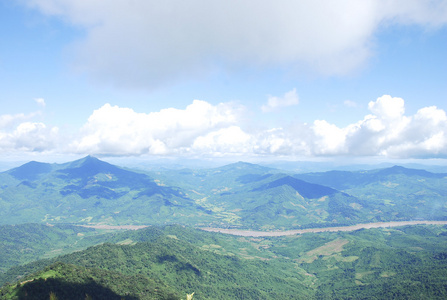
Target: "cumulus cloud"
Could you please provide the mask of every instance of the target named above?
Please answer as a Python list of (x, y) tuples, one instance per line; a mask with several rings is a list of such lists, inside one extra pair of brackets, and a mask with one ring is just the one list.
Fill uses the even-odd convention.
[(405, 111), (404, 106), (404, 100), (401, 98), (392, 97), (389, 95), (384, 95), (376, 100), (375, 102), (371, 101), (368, 105), (369, 110), (373, 113), (380, 118), (385, 119), (399, 119), (403, 115)]
[(313, 153), (317, 155), (321, 155), (342, 154), (346, 152), (345, 146), (346, 140), (346, 135), (344, 130), (340, 128), (333, 124), (331, 124), (324, 120), (315, 120), (312, 129), (314, 135), (312, 149), (313, 147)]
[(225, 128), (215, 131), (213, 131), (204, 136), (200, 136), (195, 139), (192, 146), (193, 151), (210, 153), (211, 152), (218, 155), (223, 154), (253, 154), (253, 148), (252, 143), (253, 137), (245, 132), (239, 127), (232, 125), (234, 126)]
[(258, 155), (305, 156), (381, 156), (393, 158), (424, 157), (447, 157), (447, 117), (445, 111), (434, 106), (422, 108), (413, 116), (405, 116), (404, 99), (385, 95), (368, 104), (371, 113), (359, 121), (342, 128), (323, 120), (316, 120), (311, 124), (295, 124), (285, 128), (280, 127), (263, 130), (246, 130), (241, 125), (241, 108), (227, 103), (214, 106), (204, 101), (196, 100), (184, 109), (171, 108), (147, 114), (107, 104), (94, 112), (82, 130), (82, 136), (71, 145), (79, 153), (93, 153), (123, 155), (157, 154), (168, 155)]
[(264, 112), (270, 112), (282, 107), (284, 107), (296, 105), (299, 103), (299, 99), (295, 88), (294, 89), (284, 94), (284, 96), (282, 97), (269, 96), (267, 104), (262, 106), (261, 109)]
[(10, 131), (9, 129), (0, 127), (0, 151), (4, 152), (21, 150), (19, 151), (34, 152), (52, 151), (56, 149), (59, 137), (59, 131), (58, 127), (51, 127), (39, 122), (23, 122)]
[(85, 38), (78, 40), (73, 47), (75, 60), (74, 65), (99, 80), (125, 86), (151, 88), (180, 79), (207, 76), (224, 66), (227, 71), (240, 67), (261, 67), (280, 66), (286, 70), (293, 71), (305, 67), (325, 75), (336, 75), (345, 74), (362, 66), (371, 55), (374, 35), (383, 24), (414, 24), (433, 27), (445, 25), (447, 21), (447, 1), (431, 0), (372, 0), (358, 1), (354, 0), (332, 1), (315, 0), (295, 1), (257, 1), (243, 0), (209, 1), (205, 0), (183, 1), (168, 0), (164, 1), (144, 0), (129, 1), (111, 0), (106, 4), (102, 1), (56, 0), (28, 0), (24, 2), (47, 15), (59, 17), (74, 26), (85, 29)]
[(252, 126), (245, 128), (243, 122), (244, 108), (232, 103), (222, 103), (213, 105), (205, 101), (195, 100), (184, 109), (170, 108), (148, 113), (135, 112), (133, 109), (106, 104), (94, 111), (75, 137), (59, 133), (58, 127), (53, 127), (41, 122), (34, 122), (26, 115), (0, 115), (0, 151), (57, 152), (84, 154), (130, 155), (211, 156), (236, 155), (275, 156), (381, 156), (389, 158), (447, 158), (447, 115), (445, 111), (434, 106), (423, 107), (413, 115), (405, 115), (405, 102), (401, 98), (385, 95), (368, 104), (370, 113), (360, 120), (345, 127), (340, 127), (325, 120), (316, 120), (310, 124), (296, 123), (283, 127), (260, 129)]
[(129, 108), (123, 108), (107, 104), (97, 110), (95, 110), (82, 130), (82, 136), (71, 145), (77, 152), (88, 153), (121, 154), (130, 155), (137, 154), (180, 154), (190, 152), (191, 147), (201, 149), (205, 147), (211, 151), (215, 143), (230, 145), (235, 143), (230, 137), (238, 142), (243, 139), (243, 135), (234, 124), (239, 120), (240, 108), (228, 103), (214, 106), (204, 101), (195, 100), (183, 110), (170, 108), (148, 114), (144, 113), (138, 113)]
[(20, 150), (33, 151), (43, 151), (55, 148), (55, 144), (59, 130), (57, 127), (47, 127), (44, 123), (36, 122), (26, 122), (20, 124), (14, 131), (12, 135), (12, 139), (16, 145), (14, 147)]
[(404, 116), (404, 100), (400, 98), (394, 98), (388, 95), (384, 95), (375, 101), (371, 101), (368, 106), (372, 114), (368, 115), (362, 120), (343, 128), (338, 127), (325, 121), (315, 121), (313, 129), (318, 147), (312, 152), (317, 155), (323, 154), (342, 155), (376, 156), (378, 155), (395, 158), (424, 157), (447, 157), (447, 121), (446, 112), (433, 106), (420, 109), (414, 116)]
[[(6, 114), (0, 115), (0, 152), (17, 151), (22, 151), (39, 152), (55, 150), (59, 139), (59, 127), (49, 126), (41, 122), (36, 122), (32, 120), (41, 115), (40, 110), (26, 114), (22, 113), (16, 114)], [(40, 105), (44, 105), (44, 100), (40, 98), (41, 99), (33, 99)]]

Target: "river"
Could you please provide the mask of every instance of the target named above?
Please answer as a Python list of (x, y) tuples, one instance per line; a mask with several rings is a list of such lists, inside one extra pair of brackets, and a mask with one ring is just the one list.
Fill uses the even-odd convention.
[(245, 230), (233, 229), (211, 228), (199, 228), (202, 230), (213, 232), (218, 232), (233, 235), (239, 236), (256, 237), (268, 237), (287, 236), (308, 233), (330, 232), (349, 231), (353, 231), (361, 229), (382, 228), (397, 227), (401, 226), (416, 225), (447, 225), (447, 221), (395, 221), (391, 222), (382, 222), (359, 224), (354, 225), (350, 226), (330, 227), (324, 228), (312, 228), (295, 230), (275, 231), (261, 231)]

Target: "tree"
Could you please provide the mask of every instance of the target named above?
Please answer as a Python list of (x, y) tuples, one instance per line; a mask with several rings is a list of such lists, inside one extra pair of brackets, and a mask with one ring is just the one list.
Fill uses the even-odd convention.
[(50, 300), (58, 300), (58, 299), (55, 293), (54, 292), (50, 292), (49, 297)]

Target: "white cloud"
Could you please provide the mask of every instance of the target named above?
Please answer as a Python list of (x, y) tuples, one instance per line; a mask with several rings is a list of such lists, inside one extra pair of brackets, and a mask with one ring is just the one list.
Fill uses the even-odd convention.
[(200, 136), (195, 139), (191, 149), (195, 151), (218, 154), (244, 154), (248, 153), (252, 155), (253, 151), (251, 143), (252, 136), (244, 132), (240, 127), (236, 126), (230, 126), (232, 127), (223, 128), (219, 130), (211, 132), (204, 136)]
[(79, 41), (73, 46), (76, 67), (87, 72), (97, 79), (118, 85), (151, 88), (183, 78), (193, 78), (207, 76), (222, 66), (228, 66), (227, 71), (235, 68), (256, 66), (267, 67), (279, 65), (286, 70), (293, 71), (305, 67), (326, 75), (346, 74), (360, 67), (370, 57), (375, 33), (382, 25), (397, 24), (415, 24), (434, 27), (447, 24), (447, 1), (403, 0), (367, 0), (363, 1), (351, 0), (333, 1), (315, 0), (293, 1), (259, 1), (241, 0), (211, 1), (205, 0), (183, 1), (168, 0), (164, 1), (138, 0), (132, 1), (110, 0), (106, 3), (98, 0), (87, 1), (71, 0), (27, 0), (27, 4), (47, 15), (57, 16), (73, 26), (84, 28), (86, 32), (85, 38)]
[(316, 120), (313, 125), (312, 128), (314, 135), (313, 144), (313, 152), (318, 155), (344, 154), (346, 154), (345, 144), (346, 142), (346, 135), (345, 130), (339, 128), (333, 124), (331, 124), (324, 120)]
[(26, 122), (19, 125), (13, 133), (13, 139), (15, 143), (15, 148), (18, 148), (19, 150), (38, 151), (44, 151), (50, 149), (54, 149), (59, 129), (56, 127), (47, 127), (45, 124), (41, 123)]
[(46, 105), (45, 100), (42, 98), (36, 98), (34, 99), (37, 104), (42, 107), (45, 107)]
[(9, 127), (12, 127), (24, 121), (29, 120), (40, 114), (40, 112), (34, 112), (29, 114), (25, 114), (21, 113), (13, 115), (9, 114), (0, 115), (0, 130), (5, 129)]
[(55, 149), (58, 142), (59, 136), (57, 127), (48, 126), (41, 122), (33, 122), (32, 119), (42, 114), (38, 111), (27, 114), (22, 113), (13, 115), (8, 114), (0, 115), (0, 153), (19, 151), (41, 152)]
[(325, 154), (340, 155), (381, 156), (397, 158), (420, 157), (447, 157), (447, 118), (444, 111), (435, 107), (428, 107), (420, 109), (415, 116), (404, 116), (404, 100), (400, 98), (394, 98), (388, 95), (384, 95), (373, 102), (369, 102), (369, 108), (373, 114), (365, 116), (363, 120), (343, 128), (339, 128), (332, 124), (328, 124), (324, 121), (314, 125), (314, 132), (321, 142), (317, 146), (312, 152), (317, 155)]
[(270, 155), (307, 156), (381, 156), (391, 158), (406, 158), (447, 157), (447, 117), (445, 111), (434, 106), (422, 108), (413, 116), (405, 116), (404, 99), (384, 95), (369, 103), (370, 114), (359, 121), (342, 128), (323, 120), (315, 120), (312, 125), (302, 124), (296, 124), (288, 128), (276, 128), (255, 134), (256, 143), (253, 149), (256, 154)]
[(26, 118), (25, 114), (18, 114), (14, 115), (6, 114), (4, 115), (0, 115), (0, 129), (2, 129), (6, 127), (8, 127), (12, 124), (18, 121), (26, 119)]
[[(190, 151), (191, 146), (199, 147), (211, 142), (214, 138), (223, 143), (228, 144), (229, 134), (236, 131), (231, 127), (238, 119), (240, 108), (231, 104), (221, 104), (214, 106), (204, 101), (194, 100), (185, 110), (170, 108), (148, 114), (138, 113), (129, 108), (123, 108), (107, 104), (99, 109), (95, 110), (82, 130), (82, 136), (71, 145), (76, 152), (89, 153), (122, 154), (142, 154), (146, 153), (157, 154), (165, 154), (186, 153)], [(195, 140), (202, 136), (202, 140), (194, 144)]]
[(420, 108), (414, 115), (406, 116), (404, 99), (385, 95), (369, 103), (370, 113), (361, 120), (345, 127), (340, 127), (325, 120), (316, 120), (310, 124), (296, 123), (287, 127), (260, 129), (253, 127), (244, 127), (243, 118), (244, 108), (231, 103), (224, 103), (213, 105), (205, 101), (195, 100), (184, 109), (168, 108), (157, 112), (145, 113), (136, 112), (129, 108), (114, 106), (107, 104), (94, 111), (76, 137), (60, 133), (58, 128), (26, 119), (30, 116), (20, 115), (0, 115), (0, 153), (16, 151), (89, 154), (134, 155), (148, 154), (155, 155), (186, 156), (258, 155), (265, 156), (379, 156), (390, 158), (447, 158), (447, 115), (445, 111), (434, 106)]
[(404, 105), (404, 100), (401, 98), (394, 98), (389, 95), (385, 95), (380, 97), (374, 102), (373, 101), (369, 102), (368, 107), (370, 111), (380, 118), (387, 119), (397, 119), (401, 117), (405, 112)]
[(261, 109), (264, 112), (270, 112), (282, 107), (297, 105), (299, 104), (299, 100), (295, 87), (294, 89), (290, 91), (285, 93), (283, 97), (280, 97), (270, 96), (269, 95), (267, 104), (262, 106)]
[(386, 153), (388, 156), (395, 157), (402, 157), (400, 156), (410, 157), (414, 156), (425, 157), (438, 156), (443, 157), (447, 157), (447, 117), (445, 111), (434, 106), (421, 108), (411, 119), (411, 120), (400, 132), (401, 142), (390, 146)]
[(52, 151), (56, 149), (59, 137), (59, 129), (56, 127), (49, 127), (43, 123), (37, 122), (22, 122), (17, 127), (12, 130), (5, 130), (0, 128), (0, 152), (16, 151), (17, 150), (31, 152), (37, 152)]

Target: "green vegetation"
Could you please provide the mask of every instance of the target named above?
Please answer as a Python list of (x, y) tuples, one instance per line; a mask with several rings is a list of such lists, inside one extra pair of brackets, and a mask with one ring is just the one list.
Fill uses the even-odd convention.
[(186, 196), (179, 188), (163, 186), (146, 174), (123, 169), (91, 157), (65, 164), (57, 165), (43, 164), (32, 162), (6, 172), (1, 173), (2, 185), (0, 189), (0, 224), (16, 224), (32, 222), (69, 223), (141, 224), (192, 223), (191, 219), (209, 220), (209, 212)]
[[(219, 227), (271, 231), (349, 225), (360, 223), (419, 219), (447, 220), (447, 175), (398, 167), (362, 172), (331, 172), (294, 175), (247, 163), (238, 163), (214, 169), (166, 171), (143, 173), (120, 168), (91, 157), (64, 164), (47, 164), (32, 162), (0, 174), (0, 237), (0, 299), (185, 299), (280, 299), (447, 299), (447, 227), (418, 225), (388, 229), (372, 229), (349, 232), (326, 232), (280, 237), (239, 237), (203, 231), (191, 227)], [(137, 231), (110, 231), (74, 226), (79, 224), (102, 225), (154, 225)]]
[(45, 164), (33, 162), (0, 174), (0, 224), (18, 224), (28, 222), (47, 222), (51, 223), (159, 225), (174, 224), (208, 227), (226, 227), (265, 230), (280, 230), (355, 224), (368, 222), (408, 220), (416, 219), (443, 220), (447, 219), (447, 175), (398, 167), (362, 172), (333, 172), (301, 174), (292, 176), (279, 171), (247, 163), (239, 163), (208, 170), (191, 170), (161, 171), (154, 173), (144, 173), (123, 169), (91, 157), (65, 164)]
[[(2, 299), (12, 299), (27, 288), (35, 289), (49, 281), (44, 290), (47, 296), (52, 290), (60, 299), (60, 290), (52, 289), (50, 277), (61, 282), (63, 278), (73, 278), (64, 282), (82, 285), (82, 291), (95, 298), (93, 291), (97, 289), (104, 293), (108, 291), (126, 299), (157, 299), (152, 292), (157, 291), (164, 297), (179, 297), (194, 292), (194, 299), (347, 299), (351, 298), (370, 299), (392, 298), (397, 299), (445, 299), (447, 292), (445, 281), (447, 274), (447, 228), (440, 226), (421, 226), (402, 227), (395, 229), (370, 229), (351, 232), (307, 234), (294, 236), (261, 238), (239, 237), (202, 231), (180, 226), (155, 227), (115, 234), (110, 238), (115, 242), (100, 245), (78, 252), (13, 268), (6, 273), (3, 279), (11, 282), (20, 274), (29, 274), (19, 280), (22, 284), (5, 285), (2, 289)], [(124, 240), (135, 242), (127, 245), (119, 245)], [(93, 284), (87, 289), (87, 281)]]
[(49, 258), (84, 249), (90, 246), (95, 245), (110, 239), (111, 235), (103, 231), (77, 226), (61, 224), (51, 225), (35, 224), (4, 225), (0, 225), (0, 274), (11, 267), (44, 258)]
[(34, 274), (30, 279), (6, 287), (0, 292), (1, 299), (33, 299), (37, 300), (46, 299), (62, 299), (67, 300), (90, 299), (104, 299), (119, 300), (124, 299), (128, 300), (141, 299), (180, 299), (179, 295), (175, 293), (161, 283), (140, 275), (127, 276), (123, 274), (116, 272), (84, 267), (61, 263), (54, 263), (43, 270)]
[(447, 174), (443, 173), (431, 173), (424, 170), (409, 169), (397, 166), (391, 168), (357, 172), (335, 171), (320, 173), (299, 174), (294, 177), (311, 182), (331, 187), (345, 192), (361, 200), (369, 205), (365, 207), (361, 202), (361, 208), (370, 210), (368, 213), (373, 219), (379, 221), (420, 219), (431, 220), (447, 220)]

